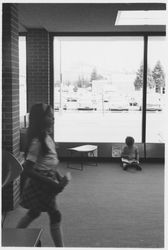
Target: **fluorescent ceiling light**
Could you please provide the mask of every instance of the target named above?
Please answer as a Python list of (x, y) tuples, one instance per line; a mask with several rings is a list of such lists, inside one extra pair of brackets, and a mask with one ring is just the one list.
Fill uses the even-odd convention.
[(116, 20), (115, 25), (166, 25), (166, 11), (159, 11), (161, 10), (155, 11), (148, 10), (146, 11), (118, 11)]

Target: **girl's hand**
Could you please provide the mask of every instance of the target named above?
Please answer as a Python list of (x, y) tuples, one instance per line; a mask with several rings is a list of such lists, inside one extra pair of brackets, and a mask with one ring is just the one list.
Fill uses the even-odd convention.
[(57, 181), (56, 179), (53, 183), (54, 185), (52, 189), (55, 193), (56, 194), (57, 194), (63, 191), (63, 190), (68, 183), (68, 182), (65, 176), (62, 178), (60, 179), (62, 180)]
[(66, 176), (65, 176), (60, 180), (59, 184), (63, 189), (69, 182)]
[(56, 180), (54, 181), (56, 185), (57, 183), (58, 187), (57, 185), (56, 190), (57, 191), (59, 185), (60, 190), (60, 191), (57, 193), (62, 192), (66, 185), (68, 185), (68, 184), (71, 179), (71, 175), (68, 171), (68, 173), (66, 173), (66, 175), (62, 177), (58, 180), (58, 183)]
[(69, 172), (67, 172), (65, 176), (66, 176), (67, 180), (70, 181), (72, 177), (71, 178), (71, 173)]
[(59, 160), (57, 158), (56, 161), (56, 167), (59, 163)]
[(60, 186), (66, 186), (68, 184), (71, 179), (71, 173), (69, 172), (67, 172), (62, 178), (59, 183), (60, 184), (62, 185)]

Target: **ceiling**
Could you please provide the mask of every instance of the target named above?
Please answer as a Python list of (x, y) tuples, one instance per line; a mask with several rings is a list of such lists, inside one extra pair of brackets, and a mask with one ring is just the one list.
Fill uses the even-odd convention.
[(157, 27), (148, 26), (146, 27), (136, 26), (133, 27), (132, 25), (128, 27), (115, 26), (115, 22), (118, 10), (166, 10), (166, 4), (162, 3), (103, 3), (39, 3), (17, 3), (18, 7), (19, 23), (19, 32), (25, 32), (29, 29), (34, 28), (43, 28), (50, 32), (108, 32), (125, 29), (131, 29), (135, 30), (143, 28), (150, 29), (157, 29)]

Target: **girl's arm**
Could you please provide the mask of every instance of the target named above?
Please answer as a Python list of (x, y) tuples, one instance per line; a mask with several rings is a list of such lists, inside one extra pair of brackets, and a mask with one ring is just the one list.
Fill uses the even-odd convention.
[(128, 156), (125, 151), (125, 146), (122, 150), (121, 154), (121, 158), (129, 159), (128, 158)]
[(57, 169), (56, 173), (56, 177), (60, 183), (61, 179), (62, 181), (63, 176)]
[(40, 174), (36, 171), (33, 168), (34, 163), (28, 160), (27, 160), (25, 164), (24, 165), (24, 169), (25, 173), (28, 177), (32, 177), (31, 178), (39, 181), (44, 182), (49, 185), (52, 189), (56, 189), (59, 192), (61, 192), (67, 184), (67, 183), (64, 179), (58, 183), (57, 183), (50, 179)]
[(67, 172), (64, 176), (59, 173), (61, 172), (57, 171), (56, 174), (56, 178), (57, 178), (59, 182), (66, 182), (68, 184), (71, 179), (71, 173), (69, 172)]

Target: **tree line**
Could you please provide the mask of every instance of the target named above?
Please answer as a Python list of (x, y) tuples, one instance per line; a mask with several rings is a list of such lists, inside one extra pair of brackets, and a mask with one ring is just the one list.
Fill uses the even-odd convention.
[[(155, 65), (152, 71), (148, 66), (147, 71), (147, 87), (150, 89), (155, 89), (156, 92), (161, 93), (165, 87), (165, 74), (162, 66), (160, 61), (158, 60)], [(108, 79), (97, 72), (96, 68), (93, 68), (92, 73), (91, 71), (90, 79), (87, 78), (83, 76), (79, 76), (77, 81), (76, 81), (73, 83), (74, 87), (74, 91), (77, 91), (79, 87), (80, 88), (84, 88), (91, 87), (92, 85), (92, 81), (95, 80), (104, 80)], [(139, 68), (136, 73), (136, 77), (133, 83), (135, 88), (135, 90), (141, 90), (143, 86), (143, 65), (142, 62)], [(70, 83), (72, 82), (68, 81), (65, 84), (68, 86), (72, 84)]]
[[(165, 74), (162, 66), (160, 61), (157, 61), (155, 66), (154, 67), (152, 71), (148, 66), (147, 71), (147, 87), (150, 89), (155, 89), (155, 92), (160, 93), (165, 87)], [(138, 69), (136, 73), (136, 77), (134, 81), (134, 84), (135, 90), (139, 90), (142, 89), (143, 85), (143, 64), (141, 64), (139, 69)]]

